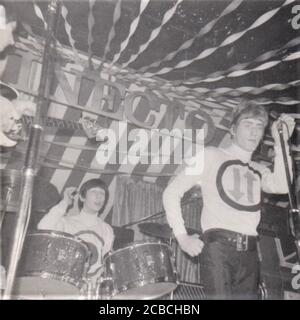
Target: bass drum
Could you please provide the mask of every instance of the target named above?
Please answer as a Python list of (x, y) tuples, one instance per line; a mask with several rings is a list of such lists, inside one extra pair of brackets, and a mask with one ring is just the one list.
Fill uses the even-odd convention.
[(98, 295), (105, 299), (105, 295), (112, 299), (123, 299), (128, 300), (132, 299), (136, 300), (155, 299), (173, 291), (177, 286), (177, 273), (175, 269), (173, 256), (171, 247), (166, 244), (156, 242), (148, 241), (146, 242), (137, 242), (133, 243), (129, 246), (108, 254), (104, 259), (104, 279), (101, 283)]
[(87, 271), (90, 253), (86, 244), (80, 239), (70, 234), (54, 231), (48, 231), (45, 230), (34, 233), (28, 234), (25, 240), (22, 254), (18, 269), (14, 290), (14, 296), (18, 299), (79, 299), (81, 294), (81, 289), (85, 283), (84, 279)]

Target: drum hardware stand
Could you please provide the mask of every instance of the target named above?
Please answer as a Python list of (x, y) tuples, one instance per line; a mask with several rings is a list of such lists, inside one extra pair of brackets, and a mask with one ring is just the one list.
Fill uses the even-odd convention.
[[(153, 214), (142, 218), (132, 222), (125, 224), (121, 226), (119, 226), (125, 228), (142, 222), (145, 221), (152, 219), (152, 218), (161, 216), (165, 215), (166, 211), (164, 210), (157, 212)], [(187, 205), (188, 204), (194, 200), (195, 199), (189, 199), (185, 201), (183, 201), (181, 202), (181, 206)]]
[[(7, 187), (6, 199), (5, 197), (5, 199), (3, 208), (0, 214), (0, 264), (1, 272), (0, 277), (1, 281), (0, 292), (0, 300), (2, 297), (2, 292), (4, 288), (6, 280), (6, 272), (4, 267), (2, 264), (2, 227), (5, 215), (7, 211), (7, 208), (8, 204), (10, 201), (13, 190), (13, 188), (11, 187)], [(1, 273), (4, 272), (4, 274)]]
[(264, 279), (261, 274), (261, 265), (263, 260), (262, 258), (262, 254), (260, 246), (259, 241), (257, 241), (257, 249), (259, 264), (259, 279), (260, 277), (259, 284), (259, 291), (261, 294), (261, 299), (259, 300), (268, 300), (269, 296), (268, 297), (268, 292), (266, 284)]
[[(177, 279), (176, 280), (176, 284), (179, 285), (180, 283), (180, 281), (178, 279), (178, 272), (176, 267), (177, 263), (177, 256), (178, 242), (174, 240), (176, 239), (175, 238), (173, 231), (172, 234), (168, 241), (169, 242), (169, 246), (173, 249), (174, 254), (172, 258), (171, 256), (171, 263), (173, 258), (173, 270), (175, 270)], [(174, 300), (174, 291), (178, 288), (176, 287), (175, 289), (171, 291), (170, 296), (170, 300)]]
[(106, 281), (113, 284), (113, 278), (111, 277), (102, 277), (101, 275), (97, 281), (96, 286), (96, 293), (94, 299), (97, 300), (111, 300), (112, 298), (111, 294), (108, 293), (111, 291), (105, 289), (102, 289), (107, 291), (104, 292), (102, 293), (101, 289), (101, 285)]
[(8, 204), (10, 201), (13, 190), (13, 188), (11, 187), (7, 187), (7, 190), (6, 199), (5, 199), (3, 208), (1, 212), (0, 221), (0, 233), (1, 235), (2, 225), (3, 221), (5, 216)]
[[(289, 169), (288, 162), (287, 152), (285, 146), (283, 134), (283, 121), (280, 121), (277, 127), (279, 134), (281, 147), (282, 151), (283, 159), (285, 167), (286, 179), (288, 186), (288, 193), (290, 206), (289, 215), (289, 220), (291, 232), (295, 239), (295, 243), (297, 252), (298, 264), (300, 263), (300, 213), (298, 208), (297, 197), (294, 196), (295, 193), (292, 186), (292, 182)], [(293, 162), (293, 158), (292, 161), (292, 169), (294, 169)], [(291, 155), (291, 149), (290, 152)], [(292, 158), (292, 154), (291, 157)]]
[(57, 14), (58, 0), (51, 0), (48, 9), (48, 19), (42, 65), (41, 76), (38, 94), (36, 110), (36, 114), (33, 125), (31, 126), (28, 147), (26, 153), (25, 161), (22, 178), (21, 189), (22, 190), (21, 195), (20, 205), (17, 216), (17, 220), (14, 232), (12, 247), (8, 268), (7, 277), (7, 284), (4, 293), (4, 299), (10, 299), (13, 287), (19, 260), (22, 252), (24, 241), (30, 218), (32, 194), (35, 177), (38, 170), (39, 157), (41, 140), (43, 129), (41, 125), (43, 116), (46, 114), (46, 99), (49, 94), (49, 90), (50, 82), (47, 75), (50, 70), (50, 56), (51, 46), (53, 39), (52, 34), (56, 24)]

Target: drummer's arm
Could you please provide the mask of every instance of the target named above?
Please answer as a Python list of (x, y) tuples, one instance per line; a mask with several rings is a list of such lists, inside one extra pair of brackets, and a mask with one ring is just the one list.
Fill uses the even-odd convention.
[(66, 188), (63, 195), (63, 199), (46, 214), (39, 223), (38, 225), (38, 229), (51, 229), (60, 231), (64, 231), (64, 216), (69, 206), (73, 205), (75, 194), (77, 193), (77, 189), (74, 187), (70, 187)]
[(48, 213), (42, 218), (38, 224), (38, 229), (44, 229), (57, 230), (62, 228), (61, 223), (62, 225), (62, 219), (66, 212), (68, 207), (68, 203), (64, 200), (61, 200), (56, 206), (52, 207)]
[(115, 239), (112, 227), (109, 226), (109, 228), (107, 234), (107, 235), (104, 240), (105, 240), (105, 241), (103, 249), (103, 256), (108, 252), (112, 250), (113, 246), (114, 239)]

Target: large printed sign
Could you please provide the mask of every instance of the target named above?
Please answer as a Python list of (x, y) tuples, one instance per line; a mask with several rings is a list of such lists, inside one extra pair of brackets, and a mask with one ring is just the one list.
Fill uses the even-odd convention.
[[(187, 103), (174, 99), (170, 99), (165, 95), (160, 95), (144, 87), (139, 87), (134, 84), (119, 80), (113, 81), (103, 78), (108, 76), (73, 64), (63, 66), (55, 64), (54, 79), (52, 87), (52, 92), (62, 91), (65, 101), (53, 97), (56, 103), (79, 109), (84, 108), (89, 116), (96, 115), (119, 121), (126, 121), (140, 128), (153, 129), (158, 128), (205, 129), (205, 144), (209, 143), (214, 137), (216, 128), (226, 130), (229, 124), (229, 119), (234, 105), (221, 107), (217, 104), (211, 103), (207, 106), (198, 104)], [(22, 92), (26, 92), (30, 95), (36, 95), (38, 90), (41, 68), (40, 60), (36, 56), (29, 52), (18, 50), (15, 55), (10, 56), (6, 73), (4, 75), (6, 81), (13, 85)], [(50, 105), (48, 116), (57, 116)], [(143, 115), (146, 109), (147, 115)]]

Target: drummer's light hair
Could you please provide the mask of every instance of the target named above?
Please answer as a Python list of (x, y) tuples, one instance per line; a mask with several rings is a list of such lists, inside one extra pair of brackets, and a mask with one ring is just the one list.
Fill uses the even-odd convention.
[(231, 128), (238, 125), (241, 120), (246, 119), (257, 119), (262, 121), (265, 127), (267, 126), (268, 122), (268, 114), (264, 107), (261, 106), (251, 101), (243, 101), (235, 111), (232, 118), (231, 124)]
[[(103, 211), (107, 203), (109, 196), (109, 192), (105, 182), (100, 179), (91, 179), (82, 184), (82, 185), (80, 188), (79, 193), (81, 196), (81, 197), (85, 198), (86, 196), (87, 191), (93, 188), (98, 188), (96, 187), (103, 189), (105, 192), (105, 197), (104, 202), (98, 214), (101, 214)], [(78, 200), (78, 206), (80, 210), (83, 208), (83, 201), (80, 200), (80, 197)]]

